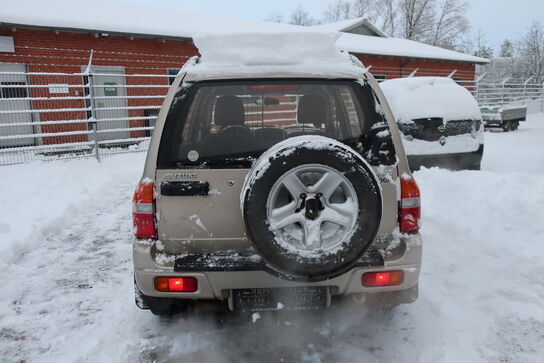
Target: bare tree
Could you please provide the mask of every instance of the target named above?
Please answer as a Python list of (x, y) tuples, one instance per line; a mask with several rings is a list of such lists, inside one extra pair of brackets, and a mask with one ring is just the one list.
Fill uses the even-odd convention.
[(378, 20), (379, 16), (378, 8), (379, 4), (382, 0), (353, 0), (351, 5), (352, 13), (353, 17), (362, 17), (367, 19), (371, 22), (374, 23)]
[(534, 77), (535, 81), (539, 83), (544, 81), (544, 28), (541, 23), (537, 21), (533, 21), (527, 32), (521, 40), (520, 43), (520, 52), (524, 59), (524, 65), (525, 75), (528, 77)]
[(266, 21), (278, 23), (285, 23), (283, 14), (279, 13), (271, 13), (273, 14), (269, 14), (265, 19)]
[(463, 37), (469, 30), (469, 22), (466, 16), (468, 5), (465, 1), (459, 0), (441, 0), (437, 7), (436, 20), (434, 27), (433, 36), (429, 44), (452, 49), (458, 49)]
[(430, 38), (432, 33), (434, 22), (434, 4), (435, 0), (402, 0), (401, 11), (401, 17), (403, 28), (403, 38), (421, 41), (428, 41)]
[(329, 22), (336, 22), (349, 19), (355, 17), (352, 11), (352, 5), (350, 1), (344, 0), (336, 0), (333, 2), (328, 4), (327, 10), (324, 13), (324, 21)]
[(379, 22), (377, 25), (386, 33), (391, 36), (397, 36), (399, 20), (398, 19), (400, 13), (399, 9), (400, 5), (400, 0), (377, 0), (375, 5), (376, 13), (376, 18), (375, 22)]
[(309, 26), (319, 24), (319, 22), (310, 15), (303, 7), (299, 5), (298, 7), (294, 9), (290, 16), (289, 21), (290, 24), (300, 25), (305, 26)]

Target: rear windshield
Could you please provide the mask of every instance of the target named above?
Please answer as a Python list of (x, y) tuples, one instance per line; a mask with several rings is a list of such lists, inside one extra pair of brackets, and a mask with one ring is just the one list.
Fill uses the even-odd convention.
[(363, 136), (381, 118), (377, 113), (371, 88), (352, 81), (304, 81), (230, 82), (204, 82), (184, 87), (178, 92), (167, 117), (161, 140), (158, 164), (159, 168), (224, 167), (250, 167), (252, 162), (273, 145), (288, 138), (303, 135), (321, 135), (340, 141), (356, 149), (361, 148)]

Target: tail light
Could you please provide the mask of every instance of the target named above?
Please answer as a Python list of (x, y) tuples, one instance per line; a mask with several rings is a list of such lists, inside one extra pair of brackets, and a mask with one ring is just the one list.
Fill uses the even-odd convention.
[(419, 231), (421, 214), (420, 197), (420, 191), (418, 185), (413, 177), (406, 177), (408, 178), (401, 177), (401, 197), (399, 219), (400, 229), (401, 233), (415, 233)]
[(156, 277), (154, 280), (154, 285), (156, 290), (162, 292), (193, 292), (197, 291), (198, 285), (196, 277)]
[(384, 271), (382, 272), (369, 272), (362, 275), (361, 282), (363, 286), (368, 287), (391, 286), (399, 285), (403, 283), (404, 279), (404, 271)]
[(155, 221), (155, 210), (154, 187), (154, 183), (151, 181), (141, 181), (138, 185), (134, 194), (133, 201), (133, 222), (135, 237), (141, 239), (157, 239), (157, 233)]

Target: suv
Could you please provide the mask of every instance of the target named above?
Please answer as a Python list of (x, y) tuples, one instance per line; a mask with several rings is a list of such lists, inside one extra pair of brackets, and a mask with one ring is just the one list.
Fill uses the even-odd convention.
[[(208, 307), (245, 312), (276, 310), (313, 310), (325, 307), (346, 296), (355, 296), (357, 300), (389, 305), (414, 302), (416, 298), (422, 251), (419, 229), (420, 194), (409, 168), (395, 121), (378, 84), (357, 60), (335, 50), (333, 40), (329, 50), (337, 62), (332, 66), (312, 64), (314, 68), (287, 64), (261, 64), (257, 62), (227, 67), (206, 58), (206, 37), (196, 38), (203, 58), (192, 58), (181, 70), (164, 101), (151, 141), (143, 175), (133, 197), (133, 219), (136, 238), (133, 250), (136, 304), (157, 314), (168, 314), (175, 310)], [(301, 41), (301, 47), (324, 35), (306, 34), (310, 41)]]
[(480, 170), (484, 147), (484, 128), (479, 107), (476, 100), (468, 90), (450, 78), (442, 77), (415, 77), (389, 80), (381, 83), (381, 87), (391, 107), (401, 133), (411, 170), (418, 170), (421, 166), (428, 167), (438, 166), (456, 170), (468, 169), (473, 170)]

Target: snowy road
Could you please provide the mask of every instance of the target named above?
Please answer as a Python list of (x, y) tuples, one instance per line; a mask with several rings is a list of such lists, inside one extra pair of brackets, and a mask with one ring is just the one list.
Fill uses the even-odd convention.
[(544, 222), (544, 114), (535, 115), (515, 133), (487, 133), (483, 171), (450, 172), (436, 168), (415, 173), (423, 194), (424, 265), (420, 283), (420, 298), (416, 304), (400, 307), (392, 312), (376, 314), (351, 307), (331, 309), (318, 315), (291, 317), (266, 315), (255, 324), (248, 321), (228, 322), (219, 328), (212, 317), (161, 319), (134, 307), (132, 287), (130, 197), (143, 165), (144, 155), (123, 155), (107, 159), (100, 165), (91, 160), (9, 166), (0, 169), (3, 191), (0, 197), (0, 361), (93, 362), (212, 361), (405, 362), (544, 362)]

